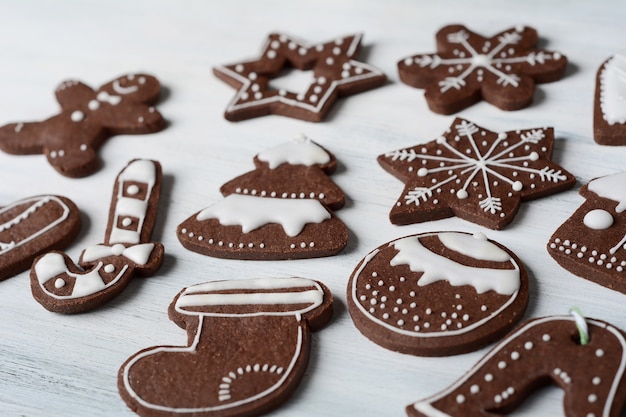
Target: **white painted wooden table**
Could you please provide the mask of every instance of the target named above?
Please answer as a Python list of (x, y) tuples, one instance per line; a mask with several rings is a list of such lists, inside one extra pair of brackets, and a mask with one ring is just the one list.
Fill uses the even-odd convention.
[[(186, 334), (167, 318), (166, 308), (174, 295), (184, 286), (215, 279), (300, 276), (323, 280), (336, 295), (336, 315), (329, 326), (314, 336), (312, 361), (303, 382), (291, 400), (273, 414), (279, 416), (359, 416), (404, 415), (404, 405), (444, 389), (482, 356), (486, 350), (448, 358), (418, 358), (387, 351), (364, 338), (353, 325), (346, 308), (345, 283), (356, 264), (368, 251), (394, 238), (420, 232), (442, 230), (482, 231), (514, 250), (530, 269), (532, 299), (526, 317), (565, 313), (575, 304), (588, 316), (606, 320), (626, 330), (626, 296), (574, 276), (557, 266), (544, 249), (551, 232), (583, 202), (576, 189), (590, 179), (625, 169), (626, 148), (601, 147), (592, 140), (592, 104), (595, 70), (607, 56), (624, 49), (626, 10), (622, 1), (529, 0), (522, 2), (385, 1), (247, 2), (160, 1), (52, 2), (30, 1), (0, 3), (0, 123), (42, 119), (58, 111), (52, 91), (63, 79), (76, 78), (95, 86), (126, 72), (142, 70), (157, 75), (167, 89), (159, 108), (171, 125), (159, 134), (115, 137), (100, 149), (104, 167), (90, 178), (70, 179), (58, 175), (41, 156), (18, 157), (0, 153), (0, 204), (5, 204), (26, 196), (55, 192), (72, 198), (82, 210), (84, 227), (68, 253), (76, 259), (85, 246), (102, 241), (114, 177), (129, 159), (138, 157), (158, 159), (164, 167), (165, 183), (155, 237), (166, 245), (166, 263), (154, 278), (135, 279), (123, 294), (105, 307), (86, 314), (67, 316), (48, 312), (32, 299), (26, 272), (0, 283), (0, 416), (132, 416), (117, 393), (116, 374), (121, 363), (136, 350), (159, 344), (185, 344)], [(566, 79), (539, 87), (532, 107), (508, 114), (482, 102), (459, 114), (493, 131), (553, 125), (557, 135), (554, 159), (577, 176), (579, 183), (574, 190), (523, 205), (512, 225), (503, 231), (494, 232), (455, 218), (401, 227), (390, 225), (386, 215), (402, 189), (402, 184), (382, 170), (375, 161), (377, 154), (433, 139), (446, 129), (453, 118), (430, 113), (421, 92), (399, 82), (395, 62), (412, 53), (434, 51), (434, 32), (447, 23), (462, 23), (486, 35), (523, 23), (539, 29), (542, 46), (565, 53), (571, 62)], [(336, 154), (341, 166), (333, 178), (349, 196), (346, 207), (337, 214), (351, 229), (350, 243), (341, 255), (330, 258), (281, 262), (232, 261), (209, 258), (183, 249), (175, 235), (175, 227), (192, 213), (221, 198), (219, 185), (253, 168), (252, 157), (260, 151), (286, 141), (303, 132)], [(277, 116), (264, 117), (237, 123), (226, 122), (221, 114), (235, 91), (212, 76), (211, 66), (255, 57), (269, 31), (285, 31), (316, 43), (355, 32), (364, 32), (363, 60), (382, 69), (391, 81), (384, 87), (341, 100), (325, 122), (314, 124)], [(545, 388), (514, 414), (521, 416), (561, 416), (562, 392)]]

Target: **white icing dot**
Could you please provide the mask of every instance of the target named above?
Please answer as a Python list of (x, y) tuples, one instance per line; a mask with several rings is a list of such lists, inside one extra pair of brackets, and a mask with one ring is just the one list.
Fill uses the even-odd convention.
[(104, 268), (104, 271), (107, 273), (111, 273), (115, 271), (115, 266), (111, 264), (107, 264)]
[(493, 375), (489, 373), (485, 375), (484, 379), (486, 382), (490, 382), (493, 381)]
[(333, 65), (334, 63), (334, 59), (330, 57), (326, 58), (326, 61), (325, 61), (327, 65)]
[(87, 145), (85, 144), (81, 144), (80, 146), (80, 150), (82, 151), (86, 151), (87, 149)]
[(588, 402), (593, 403), (595, 403), (597, 400), (597, 395), (593, 394), (590, 394), (588, 397)]
[(461, 404), (465, 402), (465, 397), (461, 394), (460, 394), (456, 396), (456, 402), (459, 404)]
[(66, 284), (66, 282), (61, 278), (57, 278), (59, 279), (56, 279), (54, 284), (55, 288), (59, 289), (65, 286)]
[(517, 360), (521, 357), (520, 356), (519, 352), (515, 351), (513, 352), (512, 352), (510, 356), (512, 360)]
[(88, 108), (93, 111), (98, 109), (100, 107), (100, 103), (99, 101), (94, 99), (95, 100), (90, 100), (88, 104)]
[(499, 364), (497, 365), (499, 369), (503, 369), (506, 368), (507, 365), (505, 361), (501, 361), (497, 363)]
[[(138, 193), (139, 192), (139, 188), (138, 186), (133, 184), (134, 185), (129, 185), (126, 190), (128, 195), (134, 195)], [(183, 229), (183, 233), (185, 233), (185, 229)]]
[(122, 225), (125, 227), (127, 227), (131, 225), (132, 223), (132, 219), (130, 218), (124, 218), (122, 221)]
[(72, 121), (77, 122), (83, 121), (85, 116), (83, 112), (79, 110), (73, 111), (70, 117)]
[(474, 384), (470, 387), (470, 393), (475, 394), (479, 393), (480, 391), (480, 389), (478, 385)]
[(593, 385), (599, 385), (601, 382), (601, 378), (599, 377), (594, 377), (592, 380)]
[(533, 349), (534, 346), (532, 342), (529, 341), (524, 344), (524, 348), (527, 350), (529, 350)]
[(551, 338), (549, 334), (545, 334), (542, 336), (542, 340), (545, 342), (547, 342), (551, 340)]
[(601, 349), (597, 349), (595, 353), (597, 357), (603, 357), (604, 355), (604, 351)]

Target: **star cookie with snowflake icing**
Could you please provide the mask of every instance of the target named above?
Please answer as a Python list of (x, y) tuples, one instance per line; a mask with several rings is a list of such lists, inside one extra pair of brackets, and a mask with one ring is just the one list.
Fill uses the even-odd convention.
[(439, 138), (424, 144), (385, 153), (378, 157), (379, 164), (388, 172), (405, 182), (405, 188), (390, 213), (390, 222), (401, 225), (429, 221), (456, 216), (492, 229), (501, 229), (510, 223), (518, 210), (521, 202), (550, 195), (571, 188), (575, 183), (574, 176), (550, 160), (554, 141), (554, 132), (552, 128), (537, 128), (497, 133), (482, 128), (467, 120), (456, 118), (449, 129)]
[(534, 48), (538, 41), (538, 35), (535, 29), (523, 26), (508, 29), (494, 36), (487, 38), (477, 34), (460, 25), (450, 25), (443, 28), (436, 34), (437, 53), (419, 54), (405, 58), (398, 62), (399, 79), (410, 86), (425, 89), (425, 97), (429, 107), (434, 112), (442, 114), (453, 114), (483, 99), (503, 110), (518, 110), (528, 106), (532, 101), (536, 83), (545, 83), (559, 80), (564, 76), (568, 58), (559, 53)]
[[(357, 34), (335, 39), (329, 42), (310, 45), (299, 39), (283, 34), (270, 34), (259, 59), (215, 67), (213, 72), (219, 78), (238, 90), (225, 111), (225, 119), (232, 121), (238, 121), (265, 115), (276, 114), (314, 122), (322, 121), (338, 97), (357, 93), (381, 86), (386, 82), (386, 76), (379, 70), (355, 59), (358, 53), (362, 36)], [(293, 92), (285, 89), (272, 87), (271, 80), (280, 77), (290, 69), (305, 71), (312, 70), (312, 80), (303, 92)]]

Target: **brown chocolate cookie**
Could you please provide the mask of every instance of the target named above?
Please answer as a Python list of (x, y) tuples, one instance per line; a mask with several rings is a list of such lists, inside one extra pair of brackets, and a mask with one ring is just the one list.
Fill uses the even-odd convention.
[(504, 132), (493, 132), (458, 117), (443, 135), (433, 141), (420, 145), (388, 152), (378, 157), (379, 165), (405, 183), (404, 191), (390, 212), (390, 222), (401, 225), (435, 220), (455, 216), (494, 229), (501, 229), (510, 223), (517, 212), (521, 202), (550, 195), (571, 188), (575, 183), (575, 177), (550, 160), (554, 141), (554, 132), (552, 128), (537, 128)]
[(580, 189), (580, 193), (586, 200), (553, 234), (548, 244), (548, 252), (561, 266), (574, 274), (609, 288), (626, 294), (626, 171), (594, 179)]
[(436, 35), (437, 53), (419, 54), (405, 58), (398, 62), (399, 77), (403, 82), (413, 87), (425, 89), (425, 97), (430, 108), (434, 112), (442, 114), (453, 114), (483, 99), (503, 110), (517, 110), (528, 106), (532, 101), (536, 83), (554, 82), (564, 76), (567, 60), (562, 54), (535, 48), (538, 41), (537, 31), (529, 27), (521, 26), (509, 29), (487, 38), (473, 32), (461, 25), (450, 25), (440, 29)]
[(209, 256), (234, 259), (250, 259), (269, 260), (311, 258), (336, 255), (348, 244), (348, 230), (344, 223), (316, 199), (291, 199), (264, 197), (241, 194), (232, 194), (193, 215), (178, 226), (177, 233), (180, 242), (188, 249)]
[(528, 302), (528, 280), (525, 268), (512, 252), (481, 234), (474, 235), (458, 232), (438, 232), (407, 236), (382, 245), (367, 255), (357, 266), (348, 283), (347, 298), (350, 315), (358, 329), (367, 337), (376, 343), (391, 350), (421, 356), (445, 356), (473, 351), (501, 337), (523, 316)]
[(93, 309), (109, 301), (124, 290), (134, 275), (149, 276), (155, 273), (160, 267), (164, 259), (163, 244), (149, 241), (155, 224), (160, 193), (162, 176), (161, 167), (158, 162), (147, 160), (132, 160), (120, 173), (115, 182), (104, 243), (86, 248), (82, 253), (78, 265), (74, 264), (67, 254), (56, 251), (45, 254), (36, 259), (31, 268), (30, 280), (33, 297), (48, 310), (61, 313), (76, 313)]
[(67, 198), (53, 195), (44, 195), (22, 199), (0, 209), (0, 280), (6, 279), (30, 268), (33, 261), (36, 257), (51, 250), (61, 250), (74, 240), (80, 229), (80, 213), (75, 204)]
[(564, 391), (563, 407), (565, 417), (616, 417), (620, 415), (626, 399), (626, 388), (624, 373), (626, 366), (626, 341), (624, 333), (610, 324), (594, 319), (586, 319), (590, 338), (588, 345), (579, 344), (579, 332), (572, 316), (552, 316), (530, 320), (507, 336), (464, 375), (450, 386), (439, 393), (410, 405), (406, 409), (408, 416), (415, 417), (471, 416), (506, 415), (519, 405), (531, 393), (549, 383), (553, 383)]
[(594, 106), (594, 138), (597, 143), (604, 145), (626, 145), (626, 103), (624, 100), (624, 96), (626, 89), (626, 55), (618, 53), (606, 60), (600, 67), (597, 72)]
[(320, 330), (332, 317), (332, 296), (327, 287), (316, 281), (303, 278), (268, 278), (209, 282), (188, 287), (179, 293), (169, 307), (169, 317), (188, 333), (187, 346), (158, 346), (145, 349), (131, 356), (121, 367), (118, 374), (118, 388), (121, 396), (132, 410), (144, 417), (157, 417), (191, 415), (198, 417), (256, 416), (275, 409), (288, 399), (303, 377), (307, 367), (311, 345), (311, 332)]
[(63, 82), (54, 93), (61, 108), (61, 113), (40, 122), (27, 122), (11, 123), (0, 128), (0, 149), (8, 153), (20, 155), (37, 154), (45, 154), (50, 164), (60, 173), (69, 177), (84, 177), (97, 170), (99, 163), (96, 152), (105, 140), (115, 134), (140, 134), (157, 132), (165, 127), (165, 121), (153, 105), (158, 99), (161, 85), (155, 77), (145, 74), (130, 74), (119, 77), (95, 90), (81, 82), (72, 80)]
[[(215, 67), (213, 71), (217, 77), (238, 90), (228, 106), (224, 117), (232, 122), (270, 114), (276, 114), (314, 122), (322, 121), (338, 97), (357, 93), (381, 86), (385, 83), (386, 77), (381, 71), (369, 65), (356, 60), (360, 47), (361, 35), (351, 35), (320, 44), (310, 44), (294, 37), (283, 34), (270, 34), (258, 59)], [(272, 80), (279, 77), (290, 69), (302, 71), (312, 70), (312, 78), (304, 91), (300, 92), (272, 87)]]
[(345, 196), (343, 192), (328, 176), (335, 171), (337, 163), (335, 156), (324, 148), (305, 136), (301, 136), (289, 142), (264, 151), (254, 157), (255, 170), (242, 175), (224, 184), (220, 189), (223, 195), (229, 195), (234, 193), (265, 197), (292, 198), (300, 199), (307, 198), (317, 199), (333, 210), (341, 209), (345, 202)]

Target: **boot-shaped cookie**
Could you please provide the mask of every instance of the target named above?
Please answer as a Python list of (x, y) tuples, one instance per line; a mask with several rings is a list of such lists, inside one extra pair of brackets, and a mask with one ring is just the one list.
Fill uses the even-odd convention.
[(159, 112), (152, 106), (158, 99), (161, 85), (155, 77), (144, 74), (129, 74), (120, 77), (102, 86), (96, 90), (78, 81), (65, 81), (55, 90), (56, 97), (61, 109), (60, 113), (40, 122), (27, 122), (11, 123), (0, 128), (0, 149), (8, 153), (17, 155), (38, 154), (45, 154), (50, 164), (63, 175), (70, 177), (84, 177), (97, 170), (99, 163), (96, 151), (109, 136), (120, 134), (140, 134), (157, 132), (165, 127), (165, 121)]
[(332, 314), (332, 297), (328, 289), (317, 281), (301, 278), (258, 279), (208, 282), (186, 288), (175, 297), (169, 308), (169, 317), (188, 332), (188, 346), (158, 346), (145, 349), (130, 357), (121, 367), (118, 374), (118, 388), (121, 396), (131, 409), (142, 416), (183, 416), (204, 417), (249, 416), (261, 414), (277, 407), (293, 393), (306, 370), (310, 349), (311, 331), (316, 331), (328, 322)]
[(410, 417), (433, 417), (456, 416), (471, 417), (505, 415), (518, 405), (537, 388), (551, 382), (564, 390), (564, 411), (566, 417), (618, 417), (626, 399), (626, 386), (623, 382), (626, 365), (626, 339), (622, 331), (602, 321), (587, 319), (589, 343), (584, 345), (579, 342), (579, 332), (572, 316), (550, 316), (529, 321), (508, 336), (493, 349), (468, 372), (448, 388), (433, 396), (408, 406), (406, 410)]
[(220, 190), (224, 196), (235, 193), (255, 195), (265, 197), (292, 198), (297, 199), (310, 198), (320, 200), (332, 210), (337, 210), (343, 207), (345, 200), (344, 192), (327, 176), (336, 170), (337, 161), (334, 155), (305, 136), (301, 136), (292, 141), (267, 150), (258, 154), (254, 158), (256, 169), (232, 180), (223, 185)]
[(76, 236), (80, 229), (80, 214), (78, 209), (72, 201), (64, 197), (51, 195), (44, 195), (22, 199), (0, 209), (0, 281), (29, 269), (35, 257), (54, 249), (61, 249), (68, 245)]
[(163, 247), (161, 243), (150, 241), (156, 218), (162, 178), (161, 167), (158, 162), (147, 160), (133, 160), (119, 174), (115, 183), (104, 243), (87, 248), (82, 253), (78, 265), (74, 264), (67, 254), (57, 251), (48, 253), (36, 259), (31, 268), (31, 288), (34, 298), (48, 310), (63, 313), (75, 313), (92, 309), (108, 301), (116, 296), (126, 287), (133, 275), (151, 276), (159, 269), (163, 261)]
[(580, 193), (586, 200), (553, 234), (548, 244), (548, 252), (562, 267), (575, 274), (614, 290), (626, 293), (626, 171), (611, 175), (594, 179), (580, 189)]

